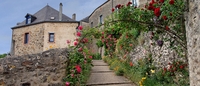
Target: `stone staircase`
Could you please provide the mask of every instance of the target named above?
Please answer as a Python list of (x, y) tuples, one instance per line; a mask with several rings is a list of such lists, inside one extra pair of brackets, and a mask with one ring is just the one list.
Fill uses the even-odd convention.
[(116, 76), (114, 72), (115, 71), (110, 70), (108, 64), (105, 63), (101, 60), (93, 60), (93, 64), (94, 66), (92, 67), (91, 74), (88, 80), (86, 85), (89, 86), (137, 86), (135, 85), (130, 81), (123, 76)]

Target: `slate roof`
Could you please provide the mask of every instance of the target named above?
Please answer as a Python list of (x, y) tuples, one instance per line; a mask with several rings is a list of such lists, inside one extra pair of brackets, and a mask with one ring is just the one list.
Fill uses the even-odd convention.
[(89, 23), (89, 16), (87, 16), (87, 17), (81, 20), (81, 21)]
[[(62, 21), (59, 21), (59, 11), (55, 10), (55, 9), (48, 5), (46, 6), (37, 12), (32, 16), (35, 16), (36, 18), (37, 19), (30, 24), (26, 24), (26, 20), (25, 19), (22, 23), (18, 23), (18, 25), (12, 28), (12, 29), (25, 26), (36, 24), (44, 22), (74, 22), (78, 23), (78, 21), (76, 21), (63, 14), (62, 15)], [(51, 16), (52, 17), (56, 18), (53, 20), (51, 20)], [(32, 15), (28, 13), (27, 13), (27, 15)]]

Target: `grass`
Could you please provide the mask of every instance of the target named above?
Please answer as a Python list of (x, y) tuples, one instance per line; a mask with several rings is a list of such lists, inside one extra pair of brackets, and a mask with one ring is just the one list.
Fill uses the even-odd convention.
[[(133, 82), (139, 82), (141, 80), (142, 76), (140, 72), (135, 70), (137, 70), (137, 69), (133, 67), (131, 67), (128, 63), (128, 62), (121, 60), (117, 58), (113, 58), (105, 57), (102, 59), (107, 63), (109, 64), (111, 70), (114, 70), (116, 75), (122, 76), (122, 75), (129, 79)], [(134, 83), (137, 84), (138, 86), (138, 83)]]
[[(122, 76), (122, 75), (129, 79), (130, 80), (134, 83), (141, 86), (181, 86), (189, 86), (189, 76), (187, 68), (185, 69), (181, 69), (181, 71), (177, 71), (174, 73), (180, 73), (180, 74), (175, 74), (175, 76), (168, 75), (169, 72), (170, 74), (170, 71), (167, 71), (163, 76), (163, 69), (161, 68), (157, 68), (157, 69), (154, 67), (144, 59), (139, 60), (137, 64), (135, 64), (131, 65), (130, 62), (116, 58), (104, 57), (103, 60), (107, 63), (109, 64), (111, 70), (114, 70), (116, 75)], [(152, 70), (157, 71), (155, 72), (153, 74)], [(181, 73), (182, 77), (180, 77), (180, 75)]]

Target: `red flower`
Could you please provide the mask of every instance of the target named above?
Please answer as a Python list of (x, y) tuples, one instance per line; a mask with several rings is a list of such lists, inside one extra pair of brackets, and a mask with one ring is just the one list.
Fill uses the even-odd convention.
[(69, 40), (67, 40), (67, 44), (70, 44), (71, 41)]
[(83, 43), (87, 43), (88, 41), (87, 37), (86, 39), (85, 37), (83, 40)]
[(88, 57), (91, 59), (94, 57), (90, 56)]
[(156, 3), (154, 2), (156, 1), (152, 0), (152, 3)]
[(119, 4), (114, 7), (120, 9), (122, 6), (123, 5)]
[(127, 34), (126, 36), (127, 40), (129, 38)]
[(78, 42), (76, 40), (74, 43), (74, 46), (78, 45)]
[(75, 66), (77, 72), (80, 73), (81, 73), (81, 67), (78, 65)]
[(104, 39), (104, 36), (100, 37), (103, 39)]
[(149, 5), (148, 10), (154, 10), (156, 8), (154, 6), (150, 6)]
[(116, 11), (114, 10), (116, 9), (112, 8), (112, 12)]
[(79, 26), (78, 29), (81, 30), (84, 28), (81, 26)]
[(183, 69), (185, 67), (182, 65), (180, 65), (180, 69)]
[(82, 52), (83, 49), (81, 47), (77, 50), (80, 52)]
[(168, 31), (170, 30), (170, 29), (167, 25), (165, 29)]
[(160, 3), (164, 3), (164, 0), (160, 0)]
[(77, 38), (74, 40), (78, 41), (80, 39)]
[(70, 82), (66, 82), (66, 86), (70, 86)]
[(154, 6), (152, 5), (155, 4), (155, 1), (153, 0), (149, 3), (150, 6)]
[(161, 17), (165, 20), (167, 20), (167, 16), (166, 17), (165, 15)]
[(133, 3), (131, 2), (129, 2), (128, 1), (127, 6), (129, 6)]
[(77, 36), (79, 36), (80, 38), (81, 34), (80, 32), (79, 32), (77, 32)]
[(174, 0), (170, 0), (169, 4), (173, 5), (174, 4)]
[(162, 69), (165, 71), (167, 71), (167, 68)]
[(158, 7), (159, 8), (155, 8), (154, 12), (155, 16), (159, 17), (161, 13), (160, 12), (160, 8)]
[(132, 68), (133, 64), (131, 61), (129, 64)]
[(170, 65), (169, 69), (173, 69), (171, 68), (174, 66)]

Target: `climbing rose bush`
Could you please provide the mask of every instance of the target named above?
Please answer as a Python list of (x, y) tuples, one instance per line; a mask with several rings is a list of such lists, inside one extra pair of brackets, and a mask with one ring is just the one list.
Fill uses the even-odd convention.
[[(114, 18), (112, 19), (107, 19), (104, 24), (104, 28), (98, 39), (102, 41), (98, 41), (97, 45), (100, 45), (100, 47), (104, 47), (105, 49), (105, 55), (112, 58), (120, 56), (118, 58), (128, 61), (131, 59), (128, 56), (131, 50), (133, 50), (139, 43), (140, 38), (142, 34), (151, 33), (149, 39), (153, 41), (148, 45), (150, 46), (154, 46), (162, 48), (164, 44), (168, 42), (169, 44), (169, 48), (173, 49), (178, 54), (178, 58), (174, 59), (174, 62), (184, 59), (184, 63), (188, 64), (187, 63), (187, 58), (185, 53), (187, 49), (186, 46), (186, 41), (184, 21), (185, 2), (181, 0), (152, 0), (142, 8), (132, 7), (129, 2), (125, 5), (119, 4), (115, 6), (115, 9), (112, 9)], [(144, 61), (143, 66), (144, 67), (140, 67), (141, 65), (137, 68), (141, 70), (137, 70), (141, 72), (143, 77), (147, 78), (143, 79), (141, 85), (152, 86), (156, 85), (150, 82), (157, 81), (159, 81), (154, 83), (160, 83), (168, 85), (168, 84), (179, 85), (184, 84), (188, 85), (188, 70), (187, 66), (184, 66), (172, 67), (173, 71), (174, 76), (168, 76), (167, 74), (172, 72), (172, 71), (168, 71), (165, 77), (161, 77), (162, 72), (160, 72), (161, 68), (156, 68), (153, 63), (153, 59), (149, 61), (149, 56), (146, 57), (147, 61)], [(176, 69), (184, 69), (182, 70), (175, 71), (173, 70), (178, 70)], [(180, 75), (184, 77), (184, 79), (178, 76)], [(101, 46), (102, 43), (103, 46)], [(162, 54), (159, 55), (162, 56)]]
[[(68, 67), (66, 69), (67, 72), (65, 73), (67, 74), (65, 78), (63, 80), (65, 81), (65, 85), (68, 86), (80, 86), (85, 85), (87, 77), (89, 77), (89, 73), (91, 68), (91, 63), (92, 59), (91, 57), (92, 53), (90, 53), (91, 51), (90, 52), (86, 46), (89, 42), (88, 38), (87, 33), (86, 34), (82, 26), (79, 26), (78, 29), (77, 36), (80, 38), (76, 38), (73, 43), (74, 44), (73, 46), (69, 46), (70, 53), (69, 56), (69, 61), (67, 63)], [(68, 44), (72, 41), (67, 40), (67, 44)]]

